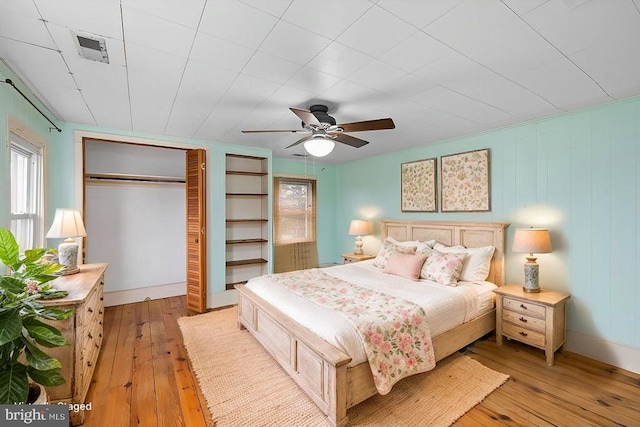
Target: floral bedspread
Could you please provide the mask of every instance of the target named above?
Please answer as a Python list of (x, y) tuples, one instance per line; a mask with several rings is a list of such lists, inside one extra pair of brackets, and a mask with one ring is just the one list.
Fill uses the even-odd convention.
[(432, 369), (435, 365), (435, 359), (425, 313), (421, 307), (409, 301), (389, 295), (341, 280), (316, 269), (271, 275), (274, 282), (307, 299), (333, 311), (349, 320), (361, 337), (369, 362), (377, 390), (381, 394), (387, 394), (395, 383), (405, 377)]

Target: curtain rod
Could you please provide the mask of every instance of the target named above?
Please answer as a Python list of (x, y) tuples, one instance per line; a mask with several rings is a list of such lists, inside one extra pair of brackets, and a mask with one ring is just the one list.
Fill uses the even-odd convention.
[[(14, 84), (12, 80), (7, 78), (4, 82), (10, 85), (26, 100), (48, 121), (49, 121), (58, 132), (62, 132), (62, 129), (61, 129), (57, 126), (38, 108), (20, 89)], [(52, 128), (49, 128), (50, 133)]]

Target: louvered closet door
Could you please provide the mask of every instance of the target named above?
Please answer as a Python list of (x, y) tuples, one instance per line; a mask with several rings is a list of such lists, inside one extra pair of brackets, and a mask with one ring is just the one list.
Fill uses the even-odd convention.
[(187, 284), (186, 297), (188, 310), (199, 313), (206, 311), (206, 227), (205, 190), (205, 150), (197, 149), (186, 152), (186, 167), (187, 171), (186, 188), (187, 209), (186, 213), (187, 223), (187, 247), (186, 274)]

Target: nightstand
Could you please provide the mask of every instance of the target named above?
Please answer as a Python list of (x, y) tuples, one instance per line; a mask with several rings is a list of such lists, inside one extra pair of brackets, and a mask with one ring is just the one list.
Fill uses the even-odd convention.
[(554, 363), (554, 354), (566, 341), (566, 301), (571, 297), (566, 293), (542, 289), (540, 293), (526, 293), (520, 285), (507, 285), (494, 290), (497, 296), (496, 301), (496, 344), (501, 345), (503, 336), (545, 350), (546, 364), (551, 367)]
[(353, 263), (368, 260), (373, 259), (376, 257), (374, 255), (370, 255), (364, 254), (360, 255), (352, 253), (344, 253), (343, 255), (342, 253), (343, 264)]

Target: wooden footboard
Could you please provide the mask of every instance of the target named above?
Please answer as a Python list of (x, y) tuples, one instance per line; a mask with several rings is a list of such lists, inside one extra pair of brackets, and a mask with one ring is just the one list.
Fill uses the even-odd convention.
[[(337, 426), (346, 425), (348, 420), (346, 413), (347, 409), (361, 402), (377, 393), (373, 380), (369, 364), (365, 362), (350, 368), (346, 365), (352, 360), (349, 356), (323, 340), (282, 313), (256, 294), (242, 285), (235, 285), (239, 295), (239, 325), (248, 329), (263, 346), (327, 416), (331, 424)], [(486, 314), (456, 328), (433, 339), (436, 361), (440, 360), (495, 329), (495, 309)]]

